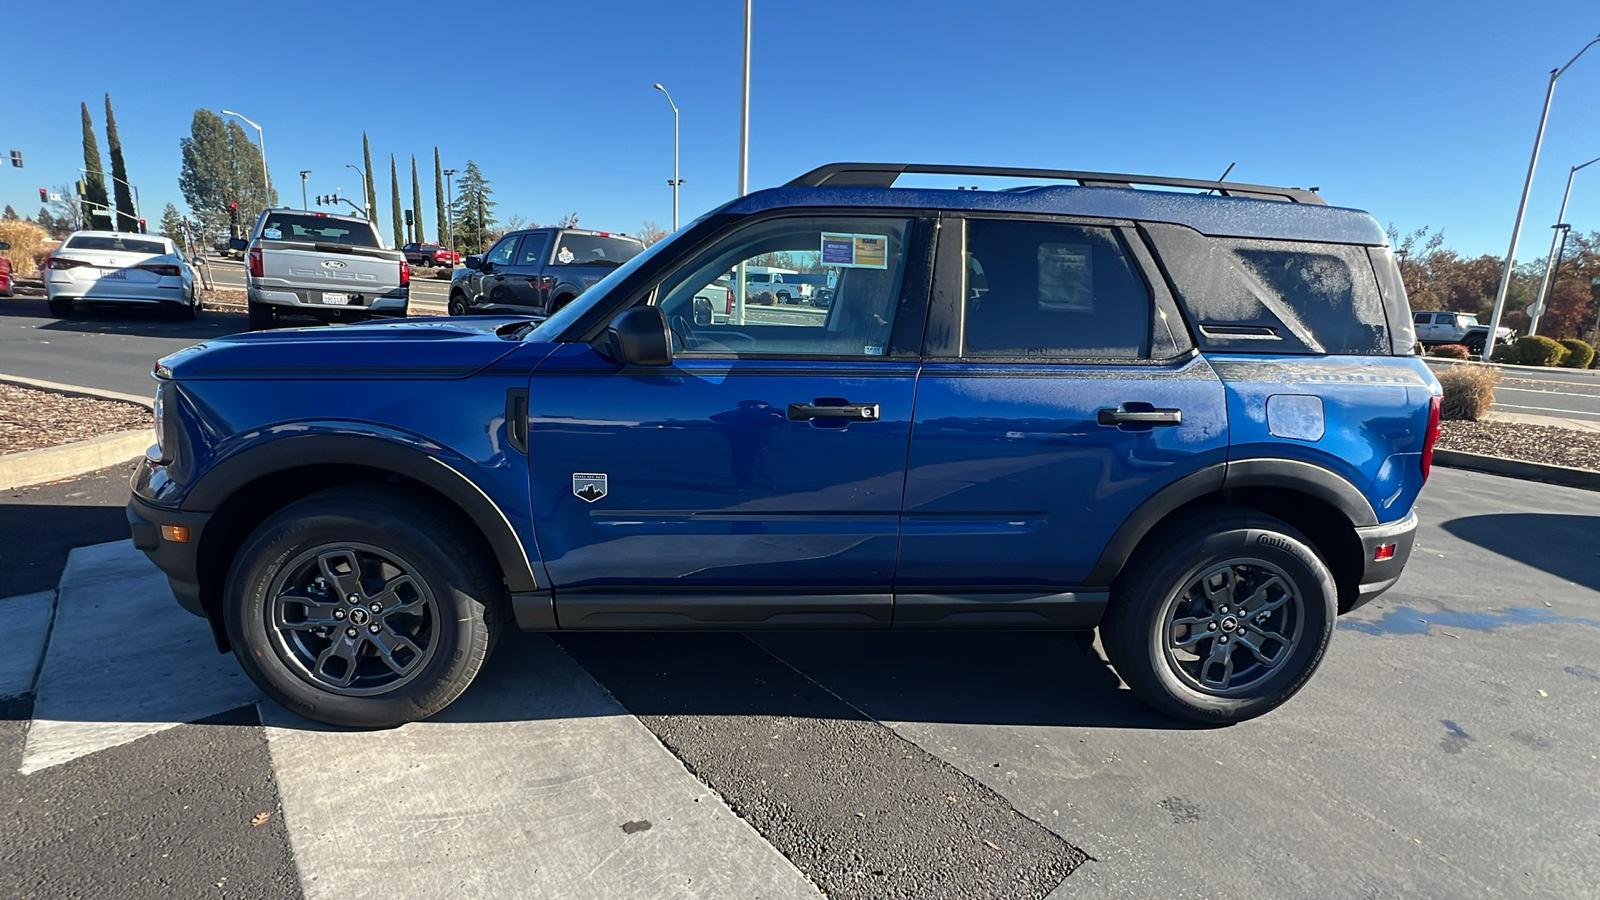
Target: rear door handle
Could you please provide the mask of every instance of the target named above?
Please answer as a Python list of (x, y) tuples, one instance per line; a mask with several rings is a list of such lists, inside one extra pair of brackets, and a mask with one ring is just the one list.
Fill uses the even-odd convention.
[(881, 417), (878, 403), (830, 403), (826, 404), (790, 403), (787, 408), (787, 419), (794, 421), (805, 421), (817, 419), (825, 419), (863, 421), (877, 420)]
[(1174, 426), (1181, 424), (1182, 414), (1180, 409), (1158, 409), (1145, 404), (1135, 404), (1131, 403), (1115, 409), (1104, 408), (1097, 410), (1097, 423), (1103, 426), (1142, 425), (1149, 427)]

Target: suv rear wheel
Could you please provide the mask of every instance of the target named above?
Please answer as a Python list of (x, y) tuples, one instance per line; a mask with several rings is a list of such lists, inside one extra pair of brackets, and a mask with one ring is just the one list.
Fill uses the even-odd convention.
[(456, 699), (473, 680), (487, 656), (500, 625), (504, 588), (487, 552), (463, 537), (455, 512), (408, 493), (364, 486), (330, 489), (299, 500), (270, 517), (251, 534), (236, 557), (226, 587), (223, 614), (228, 635), (243, 670), (268, 696), (300, 715), (330, 724), (358, 727), (389, 727), (429, 717)]
[(1337, 614), (1337, 591), (1329, 569), (1302, 535), (1280, 520), (1246, 510), (1227, 510), (1167, 528), (1137, 554), (1116, 586), (1100, 633), (1108, 658), (1133, 692), (1154, 709), (1178, 719), (1217, 724), (1238, 722), (1264, 714), (1292, 697), (1309, 679), (1325, 655)]

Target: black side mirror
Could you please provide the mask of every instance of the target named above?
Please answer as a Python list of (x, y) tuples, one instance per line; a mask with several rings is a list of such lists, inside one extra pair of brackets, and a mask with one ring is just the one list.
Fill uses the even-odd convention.
[(243, 238), (231, 238), (228, 242), (228, 246), (230, 250), (242, 252), (248, 249), (249, 241)]
[(483, 261), (480, 256), (473, 255), (467, 256), (463, 262), (464, 267), (474, 270), (481, 270)]
[(631, 366), (664, 367), (672, 364), (671, 335), (666, 318), (660, 308), (655, 306), (638, 306), (626, 310), (615, 316), (602, 338), (604, 350), (614, 361)]
[(5, 251), (10, 250), (10, 246), (8, 242), (0, 241), (0, 251)]

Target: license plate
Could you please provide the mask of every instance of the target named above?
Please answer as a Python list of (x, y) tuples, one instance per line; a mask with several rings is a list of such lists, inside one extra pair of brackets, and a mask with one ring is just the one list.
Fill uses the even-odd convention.
[(339, 305), (341, 306), (350, 304), (350, 295), (346, 293), (323, 293), (322, 298), (323, 303), (329, 305)]
[(115, 279), (126, 280), (127, 276), (126, 270), (122, 269), (112, 269), (110, 270), (102, 270), (101, 277), (105, 279)]

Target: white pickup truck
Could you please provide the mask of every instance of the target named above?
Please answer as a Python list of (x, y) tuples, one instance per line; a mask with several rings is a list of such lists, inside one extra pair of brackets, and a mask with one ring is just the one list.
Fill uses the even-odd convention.
[(403, 251), (385, 248), (373, 225), (363, 218), (273, 207), (261, 212), (248, 240), (236, 239), (229, 246), (245, 252), (249, 327), (254, 331), (271, 327), (283, 315), (305, 315), (323, 322), (352, 321), (375, 317), (404, 317), (407, 311), (410, 271)]
[[(1413, 313), (1417, 340), (1427, 347), (1445, 344), (1462, 344), (1476, 355), (1483, 355), (1489, 326), (1480, 324), (1475, 315), (1457, 312), (1426, 311)], [(1515, 337), (1515, 332), (1506, 326), (1497, 329), (1496, 345), (1509, 344)]]

